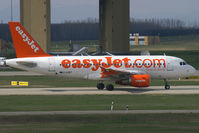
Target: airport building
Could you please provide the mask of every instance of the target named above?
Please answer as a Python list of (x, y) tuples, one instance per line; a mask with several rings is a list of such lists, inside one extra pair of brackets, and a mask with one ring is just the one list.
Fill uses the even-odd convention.
[(130, 46), (137, 45), (149, 45), (149, 39), (148, 41), (149, 37), (147, 36), (139, 36), (139, 34), (137, 33), (133, 35), (131, 33), (129, 38), (130, 40)]
[(130, 46), (134, 46), (143, 45), (147, 46), (148, 45), (155, 45), (159, 43), (160, 43), (160, 37), (158, 36), (140, 36), (139, 33), (134, 34), (132, 35), (131, 33), (129, 36), (130, 42)]

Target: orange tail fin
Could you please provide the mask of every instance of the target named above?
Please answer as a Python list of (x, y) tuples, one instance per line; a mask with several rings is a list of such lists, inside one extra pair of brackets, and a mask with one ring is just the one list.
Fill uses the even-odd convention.
[(38, 44), (30, 35), (25, 29), (19, 22), (9, 22), (9, 26), (11, 31), (13, 41), (15, 48), (16, 54), (18, 58), (33, 57), (41, 57), (52, 56), (44, 52)]

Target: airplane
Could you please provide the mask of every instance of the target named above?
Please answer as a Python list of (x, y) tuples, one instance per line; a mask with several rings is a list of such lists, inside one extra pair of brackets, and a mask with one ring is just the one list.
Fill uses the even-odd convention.
[[(152, 79), (160, 79), (164, 80), (165, 84), (165, 89), (170, 89), (170, 85), (168, 83), (168, 79), (177, 79), (182, 77), (186, 77), (190, 76), (196, 71), (195, 68), (185, 62), (184, 60), (177, 57), (163, 55), (149, 56), (125, 56), (127, 55), (119, 56), (112, 55), (92, 56), (54, 56), (50, 55), (43, 51), (39, 45), (31, 36), (19, 22), (9, 22), (9, 26), (11, 31), (13, 41), (15, 48), (17, 58), (5, 60), (5, 64), (11, 67), (52, 76), (64, 77), (74, 79), (97, 80), (98, 81), (97, 88), (102, 91), (105, 88), (110, 91), (114, 90), (113, 82), (120, 85), (127, 85), (140, 88), (149, 87)], [(109, 81), (110, 83), (105, 86), (103, 81)]]

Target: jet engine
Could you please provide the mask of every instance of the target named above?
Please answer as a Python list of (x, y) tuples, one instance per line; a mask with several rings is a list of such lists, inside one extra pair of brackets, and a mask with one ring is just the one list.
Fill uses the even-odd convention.
[(6, 65), (6, 60), (5, 62), (6, 58), (4, 57), (0, 57), (0, 67), (5, 67)]
[(121, 81), (116, 81), (116, 84), (123, 85), (130, 85), (136, 87), (149, 87), (150, 83), (150, 76), (148, 75), (131, 75), (128, 79), (120, 80)]

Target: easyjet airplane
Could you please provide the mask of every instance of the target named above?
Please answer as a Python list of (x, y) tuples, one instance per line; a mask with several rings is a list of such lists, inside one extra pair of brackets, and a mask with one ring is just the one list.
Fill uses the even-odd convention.
[(53, 56), (46, 53), (42, 50), (38, 44), (29, 34), (22, 26), (19, 22), (9, 22), (9, 24), (16, 52), (17, 58), (5, 60), (5, 63), (9, 66), (25, 70), (44, 74), (54, 76), (64, 77), (76, 79), (96, 80), (100, 81), (99, 82), (96, 87), (100, 90), (104, 90), (105, 86), (102, 82), (106, 80), (110, 81), (110, 84), (106, 85), (106, 90), (112, 90), (115, 88), (111, 83), (115, 83), (121, 85), (128, 85), (136, 87), (149, 87), (151, 79), (163, 79), (165, 82), (165, 89), (171, 89), (168, 83), (168, 79), (177, 79), (181, 77), (187, 77), (193, 74), (195, 70), (192, 66), (188, 64), (182, 59), (176, 57), (168, 56), (113, 56), (109, 55), (101, 56)]

